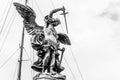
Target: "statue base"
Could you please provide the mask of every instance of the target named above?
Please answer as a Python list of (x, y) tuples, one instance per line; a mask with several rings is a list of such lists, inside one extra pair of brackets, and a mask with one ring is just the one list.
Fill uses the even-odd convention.
[(56, 73), (58, 74), (53, 75), (49, 73), (40, 73), (36, 75), (33, 79), (34, 80), (66, 80), (66, 76), (64, 75), (63, 75)]

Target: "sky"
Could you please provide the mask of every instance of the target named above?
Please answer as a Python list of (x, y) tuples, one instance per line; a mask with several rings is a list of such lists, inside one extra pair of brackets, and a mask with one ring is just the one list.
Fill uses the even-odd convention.
[[(120, 0), (29, 0), (29, 1), (28, 5), (32, 7), (35, 11), (37, 16), (36, 22), (40, 25), (44, 25), (44, 16), (48, 14), (52, 9), (61, 7), (64, 5), (66, 9), (69, 13), (70, 14), (66, 15), (67, 19), (68, 29), (69, 30), (68, 35), (70, 38), (72, 45), (70, 46), (71, 47), (62, 45), (66, 48), (62, 64), (65, 68), (65, 70), (61, 73), (67, 76), (67, 80), (82, 80), (81, 75), (78, 70), (76, 63), (76, 61), (82, 74), (83, 79), (86, 80), (120, 80), (120, 75), (119, 77), (120, 71), (120, 26), (119, 28), (120, 22)], [(0, 35), (0, 79), (9, 80), (14, 80), (18, 77), (17, 76), (16, 64), (18, 68), (18, 61), (17, 63), (19, 56), (19, 47), (21, 39), (22, 28), (23, 26), (22, 22), (23, 20), (19, 14), (18, 14), (13, 5), (11, 7), (5, 24), (3, 30)], [(23, 62), (22, 75), (22, 80), (32, 80), (32, 75), (36, 73), (32, 71), (30, 67), (33, 62), (33, 54), (34, 56), (34, 60), (38, 59), (37, 58), (35, 53), (36, 52), (32, 50), (30, 43), (30, 37), (32, 37), (25, 32), (25, 40), (24, 49), (25, 47), (23, 58), (24, 60), (28, 60), (30, 61), (25, 61)], [(1, 9), (0, 16), (0, 31), (2, 28), (3, 23), (4, 25), (5, 17), (6, 15), (11, 2), (11, 0), (0, 0), (1, 1), (0, 6), (0, 11)], [(61, 13), (59, 13), (54, 17), (59, 17), (61, 21), (62, 25), (56, 28), (58, 32), (61, 32), (66, 33), (66, 30), (63, 16), (59, 15)], [(15, 55), (10, 59), (9, 58), (15, 51)], [(11, 23), (15, 15), (15, 18), (13, 24)], [(3, 67), (2, 65), (9, 59), (9, 60)], [(13, 2), (19, 2), (19, 0), (13, 0)], [(20, 3), (24, 4), (24, 0), (22, 0)], [(70, 49), (71, 48), (73, 52), (73, 55)], [(7, 33), (8, 35), (6, 39), (6, 37)]]

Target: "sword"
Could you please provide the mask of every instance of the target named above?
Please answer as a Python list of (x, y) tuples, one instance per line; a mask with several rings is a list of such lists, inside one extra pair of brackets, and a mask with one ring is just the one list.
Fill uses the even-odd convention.
[(66, 14), (68, 14), (68, 12), (65, 12), (65, 7), (63, 5), (63, 13), (61, 15), (65, 16), (64, 17), (66, 28), (67, 33), (68, 33), (68, 29), (67, 25)]
[(62, 52), (60, 60), (60, 65), (62, 63), (63, 55), (63, 54), (65, 50), (65, 48), (62, 48), (61, 52), (62, 50)]

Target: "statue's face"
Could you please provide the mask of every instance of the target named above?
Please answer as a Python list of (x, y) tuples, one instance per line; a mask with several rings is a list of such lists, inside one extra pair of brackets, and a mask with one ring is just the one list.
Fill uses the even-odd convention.
[(57, 18), (53, 20), (52, 24), (54, 27), (60, 24), (61, 23), (59, 19)]
[(53, 18), (51, 18), (47, 15), (46, 17), (45, 15), (44, 21), (47, 23), (51, 23), (53, 20)]
[(47, 17), (46, 15), (44, 20), (45, 22), (50, 24), (54, 27), (60, 24), (60, 20), (57, 18), (50, 18), (47, 14)]

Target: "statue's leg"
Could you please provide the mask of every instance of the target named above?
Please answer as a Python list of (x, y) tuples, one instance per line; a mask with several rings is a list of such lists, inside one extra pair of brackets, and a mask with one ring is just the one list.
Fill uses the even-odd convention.
[(65, 69), (63, 68), (65, 67), (61, 66), (60, 61), (58, 57), (56, 57), (56, 64), (55, 62), (56, 66), (56, 70), (58, 74), (59, 73)]
[(55, 68), (55, 53), (53, 51), (52, 56), (52, 58), (50, 66), (50, 73), (54, 74), (58, 73), (54, 70)]
[(35, 61), (31, 67), (32, 69), (38, 72), (42, 72), (42, 68), (43, 69), (41, 65), (42, 65), (42, 59), (39, 57), (37, 61)]
[(46, 52), (42, 62), (43, 62), (43, 66), (42, 64), (43, 68), (44, 73), (45, 72), (46, 68), (47, 70), (50, 64), (51, 59), (49, 58), (51, 57), (50, 50), (46, 50), (48, 51)]

